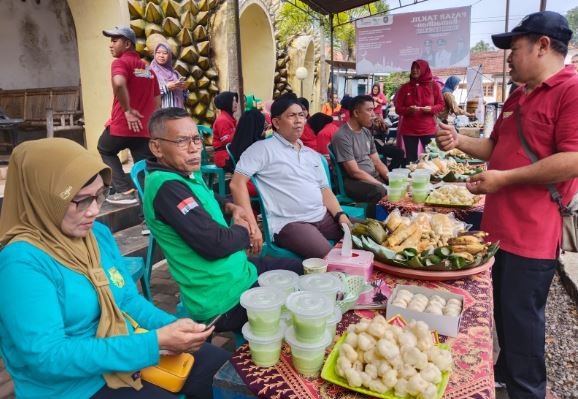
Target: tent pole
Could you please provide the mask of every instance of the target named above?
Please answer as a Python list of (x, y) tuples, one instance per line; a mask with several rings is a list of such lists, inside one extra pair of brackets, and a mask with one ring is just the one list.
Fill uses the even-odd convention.
[[(505, 103), (506, 95), (506, 66), (507, 54), (507, 50), (504, 50), (503, 57), (502, 90), (502, 96), (501, 101)], [(505, 27), (505, 32), (508, 32), (509, 14), (509, 10), (510, 0), (506, 0), (506, 6)]]
[(330, 30), (330, 56), (331, 64), (330, 69), (331, 91), (329, 101), (331, 105), (332, 111), (334, 107), (333, 100), (333, 94), (336, 94), (334, 79), (334, 33), (333, 14), (329, 14)]

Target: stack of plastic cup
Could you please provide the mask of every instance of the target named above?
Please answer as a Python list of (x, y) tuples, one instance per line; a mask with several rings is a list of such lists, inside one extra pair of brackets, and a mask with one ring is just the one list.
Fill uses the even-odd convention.
[(307, 291), (324, 294), (331, 300), (331, 308), (335, 305), (338, 292), (344, 292), (344, 287), (342, 281), (336, 275), (329, 273), (318, 273), (314, 274), (304, 275), (299, 277), (299, 289), (302, 291)]
[(286, 295), (274, 289), (266, 287), (257, 287), (246, 291), (241, 295), (240, 304), (246, 309), (249, 322), (243, 326), (242, 332), (244, 337), (248, 342), (253, 360), (256, 365), (262, 367), (270, 367), (278, 362), (285, 327), (280, 324), (281, 312), (281, 308), (285, 301)]
[(429, 192), (430, 182), (431, 170), (427, 169), (417, 169), (412, 175), (412, 198), (413, 202), (418, 203), (424, 203), (427, 197)]
[(388, 175), (389, 183), (387, 187), (387, 191), (388, 201), (393, 202), (399, 201), (404, 198), (407, 191), (407, 185), (409, 170), (404, 168), (398, 168), (392, 170)]
[(293, 363), (296, 370), (303, 375), (308, 376), (312, 376), (318, 373), (322, 366), (326, 347), (331, 343), (332, 339), (328, 329), (328, 321), (334, 313), (335, 304), (326, 295), (316, 292), (302, 291), (290, 294), (287, 299), (286, 304), (293, 316), (293, 326), (288, 327), (285, 333), (285, 339), (291, 347)]

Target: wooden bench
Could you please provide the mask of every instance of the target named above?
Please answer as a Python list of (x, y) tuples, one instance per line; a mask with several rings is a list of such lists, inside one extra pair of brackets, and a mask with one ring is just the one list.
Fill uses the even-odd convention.
[[(5, 143), (13, 147), (21, 141), (18, 136), (22, 133), (39, 128), (46, 128), (46, 137), (54, 137), (55, 132), (83, 129), (82, 118), (83, 113), (79, 86), (70, 87), (59, 87), (13, 90), (0, 90), (0, 108), (11, 118), (24, 120), (23, 122), (6, 131), (10, 134), (10, 143)], [(82, 139), (84, 141), (84, 132)]]

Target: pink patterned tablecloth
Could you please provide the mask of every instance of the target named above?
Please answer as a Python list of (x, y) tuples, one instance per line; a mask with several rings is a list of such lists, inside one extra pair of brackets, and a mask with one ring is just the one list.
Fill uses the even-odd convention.
[[(461, 280), (443, 282), (410, 280), (394, 277), (381, 271), (374, 271), (373, 278), (380, 279), (391, 289), (399, 284), (412, 284), (459, 294), (464, 297), (464, 306), (459, 335), (455, 338), (440, 336), (441, 341), (447, 343), (451, 348), (454, 361), (454, 367), (444, 397), (453, 399), (462, 398), (495, 398), (492, 350), (492, 317), (493, 301), (490, 270)], [(231, 361), (236, 370), (252, 392), (260, 398), (297, 399), (347, 399), (362, 398), (367, 396), (337, 386), (318, 378), (302, 378), (292, 366), (289, 347), (284, 343), (280, 362), (276, 366), (269, 368), (260, 368), (253, 365), (247, 344), (243, 345), (235, 352)], [(373, 311), (347, 311), (338, 327), (338, 333), (342, 333), (348, 325), (356, 322), (362, 317), (372, 317)]]

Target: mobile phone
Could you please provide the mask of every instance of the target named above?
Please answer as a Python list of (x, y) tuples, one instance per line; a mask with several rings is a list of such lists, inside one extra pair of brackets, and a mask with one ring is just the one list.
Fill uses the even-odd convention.
[(206, 326), (205, 331), (209, 329), (214, 326), (217, 322), (222, 316), (222, 314), (219, 314)]

